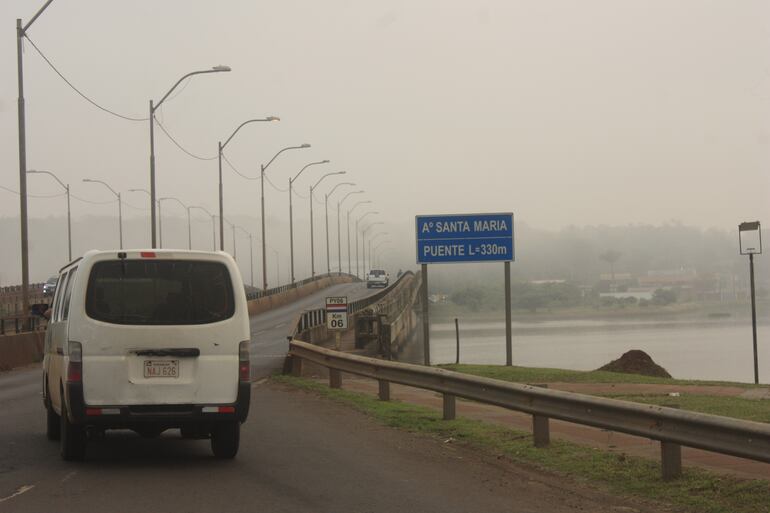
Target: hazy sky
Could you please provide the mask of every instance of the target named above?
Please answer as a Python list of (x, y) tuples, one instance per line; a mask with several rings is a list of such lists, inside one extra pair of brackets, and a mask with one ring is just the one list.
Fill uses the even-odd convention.
[[(313, 148), (281, 155), (268, 172), (280, 187), (308, 161), (330, 159), (332, 164), (308, 169), (298, 183), (304, 197), (309, 183), (324, 172), (343, 170), (369, 194), (395, 242), (412, 249), (415, 213), (515, 211), (517, 219), (537, 228), (555, 229), (569, 224), (681, 223), (734, 230), (739, 221), (759, 219), (770, 225), (770, 3), (765, 1), (650, 0), (410, 1), (135, 1), (55, 0), (29, 32), (31, 38), (75, 85), (101, 104), (129, 116), (146, 117), (149, 98), (159, 99), (182, 74), (221, 63), (233, 67), (233, 72), (196, 77), (162, 109), (159, 118), (184, 146), (205, 157), (216, 155), (216, 144), (246, 118), (278, 115), (282, 122), (250, 125), (237, 135), (226, 152), (242, 172), (253, 175), (281, 147), (308, 142)], [(25, 46), (28, 167), (51, 170), (73, 185), (73, 194), (96, 201), (110, 199), (102, 187), (80, 183), (83, 177), (103, 179), (119, 190), (149, 186), (148, 123), (119, 120), (88, 105), (51, 71), (30, 45)], [(2, 0), (0, 10), (0, 185), (18, 190), (15, 18), (29, 19), (44, 0)], [(187, 202), (216, 209), (216, 161), (199, 161), (185, 156), (157, 130), (158, 195), (174, 195)], [(225, 168), (226, 215), (258, 217), (258, 182), (243, 180)], [(287, 217), (287, 194), (267, 188), (268, 217)], [(63, 200), (32, 200), (30, 216), (64, 215)], [(18, 217), (18, 198), (0, 189), (0, 217)], [(96, 206), (73, 201), (74, 216), (111, 214), (115, 205)], [(35, 175), (28, 180), (31, 194), (57, 193), (56, 183)], [(295, 198), (298, 211), (298, 236), (306, 239), (307, 199)], [(145, 207), (145, 197), (126, 192), (126, 201)], [(147, 215), (127, 206), (125, 216)], [(284, 252), (285, 235), (272, 243)]]

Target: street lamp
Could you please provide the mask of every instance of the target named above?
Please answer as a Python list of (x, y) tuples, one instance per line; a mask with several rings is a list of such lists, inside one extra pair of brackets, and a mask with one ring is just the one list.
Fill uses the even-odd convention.
[(355, 240), (356, 247), (356, 274), (357, 278), (360, 278), (359, 271), (359, 250), (358, 252), (359, 246), (358, 241), (359, 227), (359, 223), (366, 217), (371, 214), (379, 214), (379, 211), (367, 211), (359, 217), (356, 221), (356, 230), (355, 228), (356, 236), (356, 242)]
[(264, 182), (265, 172), (275, 159), (284, 152), (289, 150), (311, 148), (310, 144), (305, 143), (298, 146), (292, 146), (284, 148), (277, 152), (267, 164), (261, 165), (260, 179), (261, 191), (261, 205), (262, 251), (263, 283), (263, 289), (267, 290), (267, 269), (266, 246), (265, 219), (265, 207)]
[(168, 91), (160, 100), (156, 105), (151, 98), (149, 102), (150, 143), (150, 185), (151, 207), (151, 236), (152, 247), (156, 248), (156, 211), (155, 207), (156, 193), (155, 167), (154, 136), (154, 114), (174, 90), (179, 86), (181, 82), (190, 77), (195, 75), (222, 72), (231, 72), (231, 67), (219, 65), (207, 70), (201, 70), (188, 73), (180, 78)]
[[(365, 201), (360, 201), (353, 205), (347, 212), (347, 235), (348, 257), (348, 274), (352, 274), (351, 258), (350, 241), (350, 214), (359, 206), (363, 204), (371, 204), (372, 202), (370, 199)], [(356, 251), (357, 249), (357, 241), (356, 243)]]
[(314, 231), (313, 208), (313, 193), (316, 187), (327, 177), (335, 175), (346, 174), (346, 171), (340, 171), (328, 173), (320, 177), (317, 182), (313, 185), (309, 187), (310, 213), (310, 224), (311, 228), (310, 232), (311, 236), (311, 276), (314, 277), (315, 275), (314, 258)]
[(237, 228), (244, 232), (249, 237), (250, 247), (250, 284), (253, 288), (254, 285), (253, 274), (253, 238), (252, 234), (239, 225)]
[(236, 226), (225, 218), (222, 218), (227, 224), (231, 226), (232, 230), (233, 250), (233, 254), (232, 252), (233, 259), (237, 261), (237, 257), (236, 250), (237, 249), (235, 236)]
[(376, 267), (382, 267), (381, 260), (382, 254), (388, 252), (390, 248), (386, 248), (384, 251), (380, 252), (379, 249), (391, 242), (390, 240), (384, 240), (386, 241), (381, 241), (378, 245), (373, 248), (373, 256), (374, 254), (373, 262)]
[(174, 197), (162, 197), (158, 199), (159, 203), (165, 200), (171, 200), (175, 201), (185, 209), (187, 214), (188, 226), (188, 249), (191, 249), (191, 223), (190, 208), (180, 200)]
[(71, 227), (70, 195), (70, 189), (69, 184), (65, 184), (53, 173), (48, 171), (36, 170), (28, 170), (27, 173), (34, 174), (46, 174), (51, 176), (65, 189), (67, 202), (67, 216), (68, 238), (68, 262), (72, 262), (72, 250)]
[[(325, 195), (325, 199), (324, 203), (325, 207), (326, 227), (326, 242), (327, 264), (327, 274), (331, 274), (330, 261), (329, 234), (328, 215), (328, 200), (331, 195), (341, 186), (354, 186), (357, 184), (350, 182), (343, 182), (335, 185), (330, 192)], [(338, 221), (338, 239), (339, 237), (339, 219)], [(339, 249), (339, 239), (338, 241), (338, 251)], [(339, 208), (338, 213), (339, 215)]]
[[(357, 194), (361, 194), (365, 192), (363, 189), (358, 191), (352, 191), (347, 194), (338, 202), (337, 207), (337, 224), (338, 246), (338, 270), (340, 274), (342, 269), (341, 264), (341, 246), (340, 223), (340, 207), (349, 196)], [(349, 241), (350, 243), (349, 234), (349, 214), (348, 216), (348, 262), (350, 268), (350, 248)]]
[(272, 250), (275, 256), (276, 262), (276, 283), (280, 285), (280, 263), (279, 252), (274, 249)]
[[(50, 4), (52, 0), (47, 1), (24, 26), (21, 19), (16, 19), (18, 98), (18, 116), (19, 184), (20, 204), (21, 258), (22, 294), (22, 306), (25, 316), (29, 309), (29, 266), (28, 235), (26, 154), (25, 104), (23, 82), (23, 38), (30, 27)], [(29, 326), (29, 320), (24, 320), (25, 328)]]
[(269, 116), (265, 118), (250, 119), (240, 124), (230, 136), (224, 142), (218, 141), (218, 159), (219, 181), (219, 205), (220, 227), (220, 249), (224, 252), (224, 234), (223, 211), (223, 188), (222, 165), (222, 158), (224, 149), (230, 141), (242, 127), (248, 124), (256, 122), (265, 122), (280, 121), (280, 118), (276, 116)]
[(373, 243), (379, 236), (388, 234), (388, 232), (381, 232), (374, 234), (369, 240), (369, 267), (370, 271), (373, 268), (372, 263), (373, 265), (373, 260), (372, 245)]
[(761, 228), (759, 220), (753, 222), (744, 222), (739, 225), (739, 243), (741, 255), (749, 254), (750, 272), (750, 286), (751, 300), (752, 322), (753, 345), (754, 367), (754, 378), (755, 384), (759, 384), (758, 369), (757, 334), (756, 317), (755, 283), (754, 276), (754, 254), (762, 254)]
[[(366, 247), (366, 235), (369, 231), (369, 230), (375, 226), (384, 224), (384, 222), (378, 222), (374, 222), (369, 224), (364, 228), (362, 230), (362, 243), (363, 263), (364, 267), (363, 271), (365, 276), (367, 273)], [(371, 264), (371, 254), (369, 260), (369, 264)]]
[[(210, 216), (212, 221), (212, 251), (216, 251), (216, 216), (210, 213), (206, 208), (201, 206), (194, 205), (189, 207), (188, 212), (192, 209), (197, 209), (201, 210)], [(223, 242), (223, 237), (221, 237), (221, 238)]]
[[(128, 190), (128, 192), (142, 192), (146, 194), (151, 198), (151, 194), (148, 190), (141, 188), (133, 188)], [(162, 248), (162, 232), (160, 222), (158, 224), (158, 229), (159, 247)], [(160, 220), (161, 212), (161, 207), (160, 202), (156, 200), (158, 211), (158, 217)]]
[(292, 195), (292, 185), (298, 178), (306, 168), (315, 165), (325, 164), (331, 162), (328, 160), (322, 160), (324, 161), (312, 162), (304, 166), (293, 178), (289, 177), (289, 203), (290, 225), (290, 251), (291, 273), (291, 283), (295, 283), (294, 264), (293, 230), (293, 218)]
[(90, 179), (86, 178), (81, 181), (91, 183), (98, 183), (104, 185), (108, 189), (116, 196), (118, 203), (119, 225), (119, 248), (123, 250), (122, 224), (122, 202), (120, 193), (116, 191), (105, 182), (100, 180)]

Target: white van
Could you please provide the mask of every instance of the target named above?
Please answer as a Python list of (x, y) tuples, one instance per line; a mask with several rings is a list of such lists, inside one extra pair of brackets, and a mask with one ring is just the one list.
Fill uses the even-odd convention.
[(89, 252), (61, 269), (45, 340), (43, 396), (47, 414), (48, 439), (59, 439), (64, 460), (83, 459), (89, 433), (113, 429), (130, 429), (151, 438), (170, 428), (180, 428), (183, 436), (210, 439), (214, 455), (231, 459), (238, 452), (240, 425), (247, 417), (250, 403), (249, 320), (243, 283), (235, 261), (226, 253), (174, 250), (117, 250)]

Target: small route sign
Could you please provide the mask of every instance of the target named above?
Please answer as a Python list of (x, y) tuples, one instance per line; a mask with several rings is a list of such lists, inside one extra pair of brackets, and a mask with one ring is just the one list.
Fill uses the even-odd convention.
[(435, 215), (416, 216), (417, 264), (475, 262), (509, 262), (514, 260), (513, 225), (513, 213), (491, 213), (486, 214)]
[(339, 297), (326, 297), (326, 309), (327, 329), (338, 330), (343, 330), (348, 328), (348, 304), (347, 297), (343, 296)]

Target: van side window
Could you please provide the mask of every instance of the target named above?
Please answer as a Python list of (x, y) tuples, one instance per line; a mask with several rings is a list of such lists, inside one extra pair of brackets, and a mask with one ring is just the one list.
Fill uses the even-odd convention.
[(61, 320), (67, 320), (69, 312), (70, 302), (72, 288), (75, 278), (77, 268), (73, 268), (69, 273), (69, 278), (67, 282), (65, 293), (63, 297), (62, 315)]
[(60, 321), (61, 308), (62, 298), (66, 284), (68, 273), (62, 273), (60, 276), (58, 281), (54, 299), (54, 305), (53, 312), (51, 318), (51, 322), (56, 322)]

